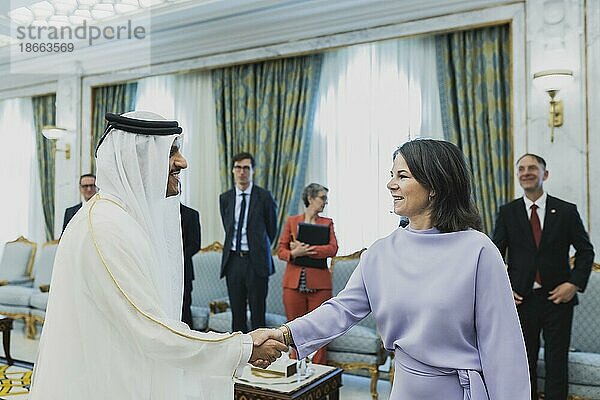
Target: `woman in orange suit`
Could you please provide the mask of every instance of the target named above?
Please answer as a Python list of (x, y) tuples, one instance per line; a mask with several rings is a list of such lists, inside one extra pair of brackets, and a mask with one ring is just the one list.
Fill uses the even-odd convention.
[[(283, 300), (288, 320), (290, 321), (307, 313), (318, 307), (323, 302), (332, 297), (332, 279), (330, 270), (317, 268), (298, 266), (293, 262), (297, 257), (304, 256), (319, 259), (336, 256), (338, 248), (332, 219), (319, 216), (327, 204), (328, 188), (316, 183), (312, 183), (304, 188), (302, 196), (305, 207), (305, 213), (288, 217), (286, 224), (279, 243), (278, 255), (280, 259), (288, 263), (282, 280), (283, 290)], [(310, 245), (297, 241), (298, 225), (302, 222), (329, 226), (329, 243), (325, 245)], [(319, 364), (326, 364), (326, 348), (324, 347), (317, 351), (313, 358), (313, 362)]]

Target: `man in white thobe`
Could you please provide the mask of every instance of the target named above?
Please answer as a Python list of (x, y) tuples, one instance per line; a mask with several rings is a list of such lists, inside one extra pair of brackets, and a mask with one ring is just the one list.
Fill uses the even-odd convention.
[(46, 316), (30, 394), (30, 400), (106, 400), (152, 400), (233, 399), (233, 378), (248, 362), (265, 367), (286, 350), (286, 346), (269, 338), (268, 330), (258, 330), (246, 335), (241, 333), (225, 334), (196, 332), (180, 321), (183, 287), (183, 267), (179, 207), (179, 171), (187, 167), (186, 161), (179, 152), (178, 141), (181, 130), (176, 121), (168, 121), (153, 113), (137, 111), (120, 116), (107, 114), (108, 125), (97, 149), (97, 184), (101, 192), (93, 197), (73, 219), (62, 236), (56, 255)]

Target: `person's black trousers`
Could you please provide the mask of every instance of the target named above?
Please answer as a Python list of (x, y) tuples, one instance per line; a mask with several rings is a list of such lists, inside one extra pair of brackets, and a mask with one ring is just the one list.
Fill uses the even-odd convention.
[(536, 289), (522, 304), (517, 306), (528, 358), (533, 400), (538, 400), (537, 393), (537, 363), (540, 346), (540, 332), (544, 341), (545, 381), (545, 400), (566, 400), (568, 393), (568, 351), (570, 343), (573, 309), (573, 302), (555, 304), (546, 298), (550, 295), (543, 289)]
[(226, 267), (226, 279), (230, 304), (232, 315), (232, 332), (240, 331), (244, 333), (248, 333), (246, 310), (248, 305), (251, 313), (251, 326), (252, 330), (266, 326), (265, 318), (266, 308), (266, 299), (268, 288), (268, 277), (258, 276), (250, 265), (248, 254), (244, 253), (231, 252)]

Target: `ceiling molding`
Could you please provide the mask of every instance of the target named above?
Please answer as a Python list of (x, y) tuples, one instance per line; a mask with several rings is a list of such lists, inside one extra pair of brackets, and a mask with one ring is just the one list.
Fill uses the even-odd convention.
[[(203, 57), (218, 57), (224, 54), (266, 47), (280, 46), (311, 40), (325, 40), (332, 35), (347, 33), (351, 35), (378, 27), (392, 26), (413, 21), (521, 2), (506, 0), (406, 0), (400, 1), (378, 0), (349, 0), (341, 1), (319, 0), (261, 0), (250, 2), (246, 0), (228, 0), (197, 3), (193, 2), (176, 5), (173, 9), (163, 8), (157, 11), (130, 16), (137, 23), (151, 25), (151, 34), (146, 38), (137, 42), (109, 41), (99, 41), (92, 46), (85, 46), (78, 43), (74, 52), (43, 55), (31, 54), (11, 60), (8, 48), (0, 48), (0, 63), (0, 72), (18, 71), (22, 73), (28, 71), (33, 73), (16, 78), (9, 76), (0, 77), (0, 90), (35, 84), (49, 78), (36, 76), (38, 71), (83, 75), (106, 74), (118, 70), (144, 69), (150, 63), (157, 65)], [(117, 24), (117, 19), (106, 23)]]

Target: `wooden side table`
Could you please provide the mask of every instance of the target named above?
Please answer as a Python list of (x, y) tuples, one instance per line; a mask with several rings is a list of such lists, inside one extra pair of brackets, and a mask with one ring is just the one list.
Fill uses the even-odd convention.
[(234, 390), (234, 400), (317, 400), (322, 399), (335, 400), (339, 400), (339, 389), (342, 385), (342, 369), (327, 366), (317, 365), (312, 366), (316, 370), (313, 376), (303, 381), (289, 385), (282, 386), (275, 384), (253, 383), (235, 379)]
[(6, 360), (8, 365), (13, 365), (14, 361), (10, 354), (10, 338), (11, 332), (13, 325), (13, 319), (9, 317), (0, 317), (0, 331), (2, 332), (3, 340), (3, 346)]

